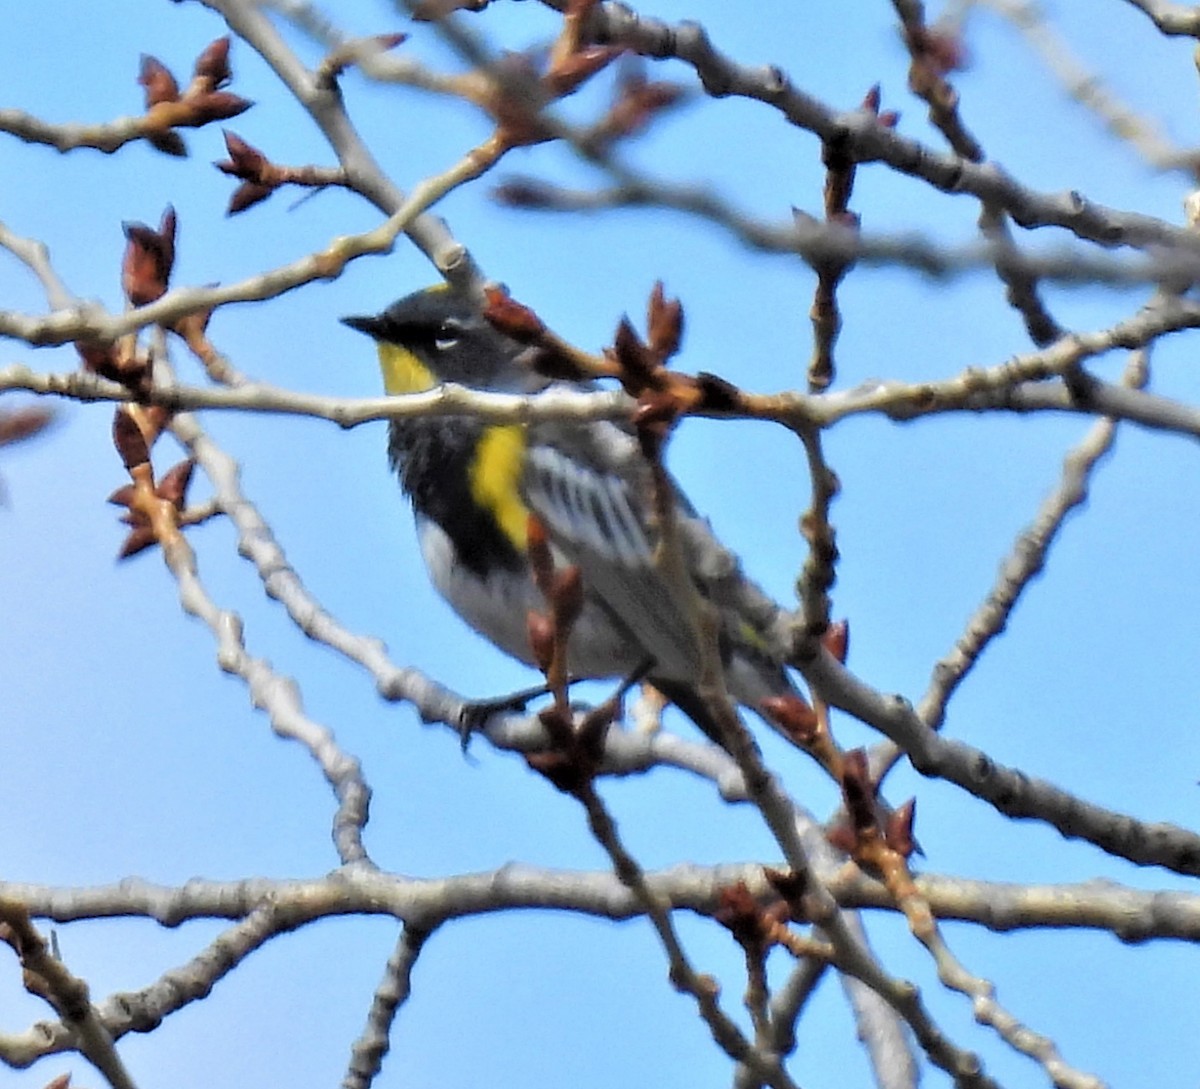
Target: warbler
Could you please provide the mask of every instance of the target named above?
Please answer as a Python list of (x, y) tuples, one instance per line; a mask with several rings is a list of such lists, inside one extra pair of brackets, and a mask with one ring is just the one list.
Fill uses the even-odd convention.
[[(389, 426), (388, 458), (414, 510), (420, 547), (434, 586), (468, 624), (509, 655), (533, 665), (527, 629), (527, 612), (546, 607), (533, 581), (527, 549), (530, 513), (539, 518), (558, 557), (580, 567), (585, 602), (568, 642), (568, 669), (573, 678), (627, 677), (648, 664), (648, 680), (722, 746), (722, 733), (696, 689), (700, 661), (686, 597), (654, 561), (657, 538), (651, 470), (631, 429), (610, 422), (540, 422), (529, 425), (496, 424), (465, 416), (394, 419)], [(343, 323), (374, 338), (387, 394), (402, 395), (452, 383), (487, 391), (528, 394), (552, 385), (522, 361), (523, 346), (494, 329), (467, 295), (441, 285), (406, 296), (375, 316), (344, 317)], [(676, 522), (689, 577), (700, 594), (717, 605), (727, 687), (736, 701), (757, 711), (762, 699), (795, 691), (781, 663), (767, 653), (766, 627), (778, 611), (743, 575), (672, 481)]]

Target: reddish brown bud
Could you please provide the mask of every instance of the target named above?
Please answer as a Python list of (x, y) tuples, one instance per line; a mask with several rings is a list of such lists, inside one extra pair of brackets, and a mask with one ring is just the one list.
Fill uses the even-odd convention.
[(830, 623), (821, 637), (821, 643), (825, 650), (840, 663), (845, 664), (848, 656), (849, 644), (849, 631), (848, 620), (844, 619)]
[(534, 514), (530, 513), (527, 519), (527, 550), (530, 560), (535, 584), (544, 597), (550, 598), (554, 573), (554, 561), (549, 545), (549, 538), (543, 522)]
[(878, 123), (882, 126), (889, 129), (896, 129), (901, 116), (901, 112), (894, 110), (887, 110), (881, 112), (878, 117)]
[(689, 93), (688, 88), (681, 84), (668, 81), (656, 81), (647, 83), (639, 92), (638, 97), (644, 109), (648, 112), (656, 112), (667, 108), (687, 97)]
[(650, 297), (647, 322), (650, 349), (657, 355), (660, 362), (677, 353), (681, 342), (683, 330), (683, 309), (678, 299), (667, 300), (665, 296), (662, 281), (658, 280), (655, 284)]
[(241, 184), (232, 194), (226, 209), (226, 216), (232, 216), (244, 211), (269, 197), (274, 191), (274, 187), (247, 181)]
[(179, 158), (187, 157), (187, 146), (182, 137), (171, 129), (163, 132), (148, 133), (146, 139), (155, 149), (162, 153)]
[(570, 95), (594, 75), (606, 67), (621, 54), (622, 48), (603, 46), (591, 46), (562, 58), (553, 65), (544, 78), (543, 83), (558, 97)]
[(492, 199), (506, 207), (535, 209), (544, 208), (553, 203), (554, 188), (534, 179), (509, 179), (494, 187), (491, 192)]
[(525, 758), (528, 766), (540, 774), (558, 790), (569, 795), (576, 795), (591, 780), (591, 774), (569, 755), (556, 751), (527, 754)]
[(169, 204), (163, 215), (158, 232), (142, 223), (130, 222), (122, 225), (127, 241), (122, 267), (122, 287), (130, 303), (135, 306), (144, 305), (162, 296), (166, 291), (173, 264), (175, 246), (176, 220), (174, 209)]
[(555, 628), (551, 617), (541, 612), (531, 610), (527, 612), (526, 624), (528, 641), (536, 666), (543, 674), (548, 673), (553, 661), (555, 642)]
[(648, 82), (641, 67), (627, 66), (621, 75), (614, 103), (596, 128), (595, 137), (602, 143), (616, 138), (634, 134), (647, 126), (654, 116), (681, 101), (689, 92), (680, 84), (666, 81)]
[(210, 43), (197, 58), (194, 69), (194, 77), (208, 81), (210, 87), (214, 89), (223, 85), (233, 77), (229, 66), (230, 36), (223, 36)]
[(106, 501), (112, 505), (129, 507), (133, 500), (135, 490), (132, 484), (125, 484), (113, 491)]
[(131, 470), (138, 465), (146, 464), (149, 460), (149, 449), (141, 430), (126, 408), (122, 407), (115, 411), (113, 425), (113, 436), (114, 444), (127, 470)]
[(532, 309), (516, 301), (502, 287), (491, 285), (484, 289), (485, 305), (482, 312), (485, 319), (498, 331), (522, 344), (536, 343), (545, 333), (545, 325)]
[(615, 335), (613, 348), (604, 352), (617, 366), (622, 385), (630, 395), (636, 397), (652, 382), (660, 364), (640, 338), (627, 317), (622, 317)]
[(158, 233), (161, 238), (168, 274), (173, 264), (177, 226), (177, 219), (175, 211), (172, 205), (168, 203), (160, 219), (160, 224)]
[(716, 914), (717, 920), (725, 925), (729, 925), (721, 916), (750, 917), (758, 917), (758, 905), (744, 882), (739, 881), (732, 885), (725, 886), (718, 890), (718, 906)]
[(137, 82), (145, 88), (144, 104), (147, 110), (160, 103), (177, 101), (179, 97), (179, 90), (177, 82), (169, 70), (152, 55), (143, 54), (141, 58), (138, 78)]
[(113, 380), (121, 380), (116, 360), (115, 348), (111, 345), (101, 345), (85, 342), (76, 342), (76, 348), (80, 355), (85, 370)]
[(790, 904), (796, 904), (807, 889), (807, 878), (801, 873), (791, 870), (780, 870), (764, 867), (764, 875), (767, 880), (785, 901)]
[(881, 88), (880, 84), (876, 83), (869, 89), (864, 98), (862, 104), (862, 108), (873, 114), (878, 114), (881, 103)]
[(195, 125), (200, 125), (213, 121), (226, 120), (238, 116), (252, 106), (253, 102), (238, 95), (222, 91), (216, 91), (196, 98), (196, 114)]
[(847, 854), (852, 854), (857, 846), (857, 838), (853, 829), (848, 822), (842, 820), (828, 828), (826, 832), (826, 839), (834, 847)]
[(148, 355), (138, 354), (135, 342), (127, 338), (118, 344), (100, 347), (95, 345), (76, 345), (82, 357), (85, 369), (110, 380), (115, 381), (140, 394), (145, 392), (151, 384), (151, 369)]
[(908, 858), (918, 849), (914, 834), (915, 812), (915, 799), (911, 798), (887, 816), (884, 834), (886, 844), (904, 858)]
[(696, 385), (700, 398), (697, 407), (706, 412), (737, 412), (742, 404), (742, 393), (736, 386), (721, 377), (705, 372), (699, 372), (696, 377)]
[(846, 752), (844, 758), (843, 781), (848, 780), (862, 785), (868, 792), (873, 793), (873, 787), (870, 783), (868, 758), (865, 749), (860, 747)]
[(865, 750), (858, 748), (844, 754), (841, 781), (844, 802), (855, 829), (860, 832), (879, 826), (876, 802), (877, 785), (871, 779)]
[(953, 71), (965, 69), (970, 64), (970, 57), (963, 38), (955, 31), (947, 27), (927, 27), (917, 40), (921, 55), (941, 75), (945, 75)]
[(135, 306), (144, 305), (162, 296), (166, 290), (166, 282), (160, 275), (160, 265), (150, 247), (144, 244), (144, 240), (127, 231), (128, 243), (122, 269), (122, 287), (129, 302)]
[(127, 559), (153, 546), (156, 542), (156, 537), (152, 528), (145, 524), (136, 525), (126, 537), (118, 551), (117, 560)]
[(180, 509), (184, 506), (187, 490), (193, 477), (196, 463), (193, 459), (189, 458), (176, 464), (161, 478), (157, 490), (157, 494)]
[(267, 157), (258, 149), (230, 130), (223, 130), (224, 141), (230, 158), (213, 164), (216, 168), (227, 174), (249, 180), (261, 180), (269, 163)]
[(714, 920), (728, 929), (739, 944), (745, 948), (761, 952), (765, 939), (765, 928), (763, 914), (757, 902), (744, 883), (739, 881), (718, 891), (718, 905), (714, 913)]
[(561, 630), (569, 628), (579, 616), (583, 608), (584, 598), (582, 575), (578, 565), (570, 565), (556, 572), (552, 584), (551, 598), (555, 619)]
[(30, 406), (12, 411), (0, 412), (0, 447), (27, 439), (43, 431), (56, 418), (53, 409), (38, 406)]
[(812, 743), (820, 727), (820, 720), (811, 706), (797, 693), (768, 697), (758, 705), (762, 713), (775, 725), (798, 744), (806, 746)]
[(590, 783), (595, 775), (600, 748), (592, 749), (590, 740), (586, 745), (581, 743), (574, 730), (570, 714), (565, 708), (555, 706), (539, 712), (539, 719), (548, 733), (553, 747), (552, 751), (533, 754), (526, 757), (529, 766), (544, 776), (558, 789), (567, 793), (576, 794)]

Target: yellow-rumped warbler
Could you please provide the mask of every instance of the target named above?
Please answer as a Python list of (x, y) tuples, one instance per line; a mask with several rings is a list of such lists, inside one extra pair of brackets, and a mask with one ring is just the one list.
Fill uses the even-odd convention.
[[(586, 604), (569, 637), (568, 664), (572, 678), (628, 676), (651, 660), (648, 680), (720, 744), (720, 731), (696, 691), (698, 658), (686, 605), (654, 563), (653, 485), (649, 467), (632, 432), (610, 423), (542, 422), (527, 426), (490, 424), (469, 416), (393, 419), (389, 432), (389, 458), (414, 509), (421, 550), (435, 587), (470, 625), (510, 655), (532, 665), (526, 618), (529, 610), (543, 607), (527, 558), (528, 514), (538, 515), (556, 552), (580, 568)], [(441, 286), (406, 296), (375, 317), (344, 317), (342, 322), (376, 340), (386, 391), (396, 396), (450, 383), (497, 392), (530, 393), (551, 385), (519, 359), (523, 347), (494, 329), (467, 296)], [(756, 710), (763, 698), (795, 692), (781, 665), (766, 653), (765, 626), (777, 611), (751, 587), (677, 488), (677, 522), (690, 574), (701, 594), (717, 603), (727, 686), (737, 702)]]

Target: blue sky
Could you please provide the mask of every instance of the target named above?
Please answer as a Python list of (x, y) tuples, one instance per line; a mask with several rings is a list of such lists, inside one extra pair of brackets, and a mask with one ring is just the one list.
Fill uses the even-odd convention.
[[(123, 481), (105, 405), (64, 404), (49, 435), (0, 454), (8, 507), (0, 511), (0, 691), (4, 713), (2, 878), (63, 885), (322, 874), (337, 863), (328, 838), (333, 801), (307, 753), (276, 738), (240, 683), (219, 673), (209, 631), (180, 613), (174, 584), (155, 553), (116, 565), (121, 530), (104, 498)], [(1184, 440), (1125, 428), (1046, 568), (952, 705), (946, 728), (997, 758), (1137, 817), (1195, 825), (1200, 750), (1196, 722), (1198, 496), (1195, 449)], [(730, 1075), (687, 1000), (673, 993), (650, 928), (534, 912), (448, 926), (424, 953), (379, 1086), (574, 1085), (719, 1085)], [(828, 455), (844, 486), (833, 511), (841, 556), (833, 603), (852, 625), (851, 667), (877, 687), (917, 699), (1049, 487), (1086, 420), (958, 416), (901, 425), (852, 419), (828, 435)], [(655, 279), (685, 303), (688, 337), (679, 363), (763, 392), (802, 384), (813, 277), (799, 260), (750, 254), (714, 225), (645, 209), (566, 219), (497, 209), (487, 180), (450, 195), (438, 209), (486, 270), (582, 347), (605, 345), (623, 311), (639, 319)], [(366, 842), (382, 868), (424, 877), (491, 869), (512, 860), (571, 869), (606, 869), (577, 806), (483, 743), (464, 760), (453, 736), (379, 700), (363, 672), (303, 638), (262, 591), (225, 521), (189, 533), (211, 597), (244, 617), (248, 649), (301, 681), (305, 708), (359, 758), (375, 792)], [(319, 421), (209, 413), (202, 422), (243, 467), (243, 482), (313, 594), (350, 629), (383, 637), (394, 657), (471, 696), (532, 684), (530, 674), (466, 630), (426, 583), (408, 513), (386, 468), (382, 424), (343, 433)], [(216, 126), (185, 134), (192, 156), (174, 161), (136, 144), (111, 157), (0, 142), (0, 219), (16, 234), (44, 239), (70, 289), (120, 310), (121, 221), (155, 222), (170, 201), (181, 222), (174, 284), (232, 282), (379, 221), (362, 200), (328, 191), (292, 209), (286, 193), (232, 221), (222, 215), (232, 185), (207, 164), (225, 154)], [(276, 940), (152, 1035), (127, 1037), (119, 1047), (140, 1085), (336, 1084), (397, 931), (390, 919), (328, 922)], [(1194, 949), (1175, 942), (1128, 948), (1105, 934), (993, 934), (950, 925), (953, 947), (1023, 1021), (1054, 1038), (1068, 1061), (1120, 1085), (1192, 1086), (1197, 1062)], [(1064, 95), (1008, 24), (981, 12), (970, 25), (971, 69), (955, 77), (967, 121), (987, 152), (1023, 182), (1182, 222), (1183, 176), (1155, 176)], [(112, 2), (104, 10), (50, 0), (10, 11), (0, 50), (0, 100), (53, 121), (99, 121), (139, 111), (138, 54), (155, 54), (181, 78), (224, 24), (201, 6)], [(907, 272), (861, 268), (843, 284), (838, 383), (943, 377), (1030, 349), (1022, 327), (988, 273), (935, 283)], [(907, 62), (889, 5), (660, 2), (647, 13), (702, 20), (719, 46), (744, 64), (778, 63), (805, 92), (849, 109), (878, 81), (905, 134), (942, 148), (905, 86)], [(379, 381), (370, 348), (336, 318), (377, 309), (434, 277), (410, 245), (353, 263), (338, 280), (218, 314), (210, 335), (240, 370), (279, 386), (342, 395), (375, 395)], [(686, 421), (670, 445), (670, 465), (697, 505), (771, 593), (788, 602), (805, 551), (795, 521), (807, 502), (807, 475), (796, 440), (765, 425)], [(820, 212), (820, 144), (752, 102), (699, 99), (625, 149), (630, 161), (655, 175), (708, 183), (754, 215), (781, 220), (792, 206)], [(914, 794), (930, 873), (1048, 883), (1103, 876), (1140, 888), (1189, 888), (1181, 878), (1116, 863), (1037, 824), (1013, 825), (958, 790), (900, 769), (888, 784), (893, 799)], [(1196, 76), (1187, 42), (1160, 40), (1130, 5), (1059, 1), (1044, 8), (1087, 64), (1185, 146), (1197, 143)], [(752, 811), (721, 806), (703, 783), (664, 770), (602, 789), (644, 866), (776, 857)], [(465, 104), (368, 84), (352, 72), (342, 83), (352, 118), (401, 188), (449, 166), (488, 129)], [(142, 986), (199, 952), (220, 928), (126, 920), (58, 926), (62, 955), (98, 996)], [(914, 231), (953, 245), (973, 238), (977, 206), (870, 165), (860, 169), (852, 205), (869, 231)], [(1041, 1073), (974, 1025), (966, 1001), (940, 992), (930, 963), (893, 916), (869, 921), (886, 968), (919, 983), (945, 1030), (1008, 1087), (1042, 1085)], [(228, 126), (280, 162), (332, 162), (313, 126), (246, 45), (234, 43), (234, 90), (258, 104)], [(802, 1085), (869, 1084), (841, 993), (830, 977), (803, 1021), (794, 1075)], [(1061, 324), (1093, 330), (1133, 312), (1145, 292), (1052, 288), (1045, 294)], [(740, 955), (711, 923), (679, 920), (695, 965), (723, 979), (727, 1009), (739, 1014)], [(499, 3), (473, 23), (512, 49), (550, 37), (556, 20), (537, 3)], [(581, 187), (600, 180), (560, 148), (515, 152), (498, 173), (529, 172)], [(1196, 402), (1200, 384), (1181, 335), (1154, 354), (1154, 389)], [(835, 795), (806, 762), (764, 743), (793, 794), (824, 815)], [(15, 965), (0, 956), (0, 1032), (20, 1031), (45, 1008), (22, 993)], [(0, 258), (0, 306), (36, 313), (45, 307), (36, 281), (7, 254)], [(340, 3), (337, 16), (356, 34), (408, 27), (385, 3)], [(31, 1089), (69, 1068), (81, 1086), (100, 1084), (83, 1060), (68, 1056), (0, 1080)], [(75, 353), (4, 342), (0, 362), (72, 370)], [(428, 26), (403, 47), (439, 67), (455, 63)], [(599, 89), (569, 107), (582, 120), (604, 100)], [(837, 734), (847, 745), (874, 738), (842, 719)], [(651, 74), (688, 81), (688, 69), (671, 62)], [(182, 379), (204, 380), (180, 352)], [(165, 439), (155, 463), (176, 460)], [(320, 50), (295, 39), (309, 64)]]

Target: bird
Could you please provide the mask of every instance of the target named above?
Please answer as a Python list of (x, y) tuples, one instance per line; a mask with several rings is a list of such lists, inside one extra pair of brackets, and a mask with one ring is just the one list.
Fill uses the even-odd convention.
[[(464, 415), (395, 418), (389, 423), (388, 458), (414, 513), (420, 550), (434, 587), (468, 625), (514, 659), (533, 665), (526, 615), (545, 606), (531, 573), (528, 516), (536, 515), (557, 558), (580, 569), (584, 604), (570, 632), (566, 659), (571, 678), (627, 678), (639, 671), (718, 745), (729, 748), (723, 730), (698, 692), (699, 654), (687, 598), (655, 562), (657, 535), (651, 469), (631, 427), (608, 421), (539, 421), (526, 424), (495, 423)], [(527, 365), (527, 348), (493, 327), (471, 295), (445, 284), (408, 294), (374, 316), (347, 316), (342, 323), (374, 339), (387, 395), (404, 395), (451, 383), (491, 392), (532, 394), (557, 384)], [(764, 698), (798, 694), (783, 663), (772, 654), (766, 628), (780, 610), (746, 578), (671, 477), (668, 481), (687, 574), (698, 594), (716, 603), (726, 684), (734, 701), (759, 713)], [(590, 380), (571, 380), (573, 388), (596, 388)]]

